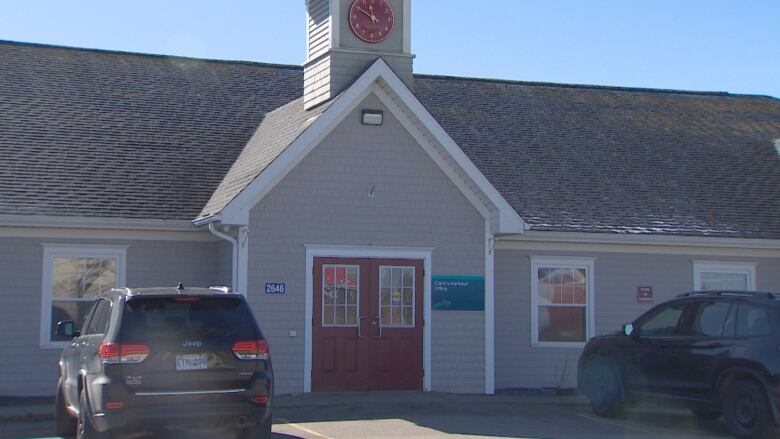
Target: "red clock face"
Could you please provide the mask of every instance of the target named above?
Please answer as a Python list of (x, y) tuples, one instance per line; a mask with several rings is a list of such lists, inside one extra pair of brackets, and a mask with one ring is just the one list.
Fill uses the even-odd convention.
[(389, 36), (393, 29), (394, 25), (394, 15), (392, 9), (386, 0), (355, 0), (352, 4), (349, 11), (349, 24), (354, 34), (360, 39), (369, 43), (378, 43), (385, 40)]

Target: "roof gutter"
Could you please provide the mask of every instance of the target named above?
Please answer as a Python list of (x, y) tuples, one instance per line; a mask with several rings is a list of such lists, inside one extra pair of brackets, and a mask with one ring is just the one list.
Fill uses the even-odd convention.
[(208, 229), (210, 233), (219, 238), (226, 240), (232, 244), (232, 271), (231, 288), (233, 291), (237, 291), (238, 285), (238, 270), (239, 248), (237, 238), (217, 229), (216, 223), (213, 221), (208, 223)]
[(192, 220), (191, 223), (194, 227), (200, 227), (211, 223), (220, 220), (220, 215), (210, 214), (209, 215)]

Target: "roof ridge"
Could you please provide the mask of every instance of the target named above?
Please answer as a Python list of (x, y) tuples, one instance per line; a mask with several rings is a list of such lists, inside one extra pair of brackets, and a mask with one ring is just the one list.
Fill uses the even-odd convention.
[(456, 80), (502, 84), (546, 87), (580, 89), (635, 92), (645, 92), (667, 94), (680, 94), (729, 97), (737, 97), (768, 98), (774, 100), (780, 100), (779, 98), (770, 95), (750, 94), (732, 93), (724, 91), (704, 91), (641, 87), (617, 86), (606, 85), (584, 84), (560, 83), (537, 81), (529, 81), (494, 78), (486, 78), (455, 76), (449, 75), (420, 74), (414, 73), (415, 78), (422, 78), (438, 80)]
[[(703, 91), (642, 87), (617, 86), (588, 84), (559, 83), (539, 81), (529, 81), (495, 78), (485, 78), (461, 76), (413, 73), (415, 78), (424, 78), (436, 80), (455, 80), (488, 83), (515, 85), (592, 90), (615, 91), (707, 96), (749, 98), (764, 98), (780, 102), (780, 98), (769, 95), (733, 93), (722, 91)], [(176, 55), (146, 53), (117, 50), (79, 47), (53, 44), (17, 41), (0, 39), (0, 45), (32, 46), (36, 47), (121, 55), (178, 60), (188, 60), (213, 63), (238, 64), (300, 71), (304, 69), (301, 65), (269, 63), (265, 62), (241, 60), (230, 60), (192, 57)]]
[(256, 66), (279, 68), (294, 70), (302, 70), (302, 66), (290, 64), (281, 64), (241, 60), (230, 60), (207, 58), (202, 58), (176, 55), (160, 54), (137, 52), (117, 50), (81, 47), (61, 45), (42, 43), (7, 40), (0, 39), (0, 45), (32, 46), (36, 47), (56, 49), (62, 49), (87, 52), (123, 55), (129, 55), (143, 57), (188, 60), (203, 62), (234, 64), (244, 64)]

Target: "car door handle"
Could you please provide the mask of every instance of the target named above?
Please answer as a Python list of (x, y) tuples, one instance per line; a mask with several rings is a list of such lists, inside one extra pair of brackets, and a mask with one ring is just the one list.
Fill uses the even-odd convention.
[(725, 344), (717, 342), (715, 342), (702, 346), (702, 348), (706, 348), (708, 349), (725, 347)]

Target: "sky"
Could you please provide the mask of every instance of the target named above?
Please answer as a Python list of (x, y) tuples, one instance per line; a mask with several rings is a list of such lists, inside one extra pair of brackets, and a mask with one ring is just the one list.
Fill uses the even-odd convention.
[[(420, 73), (547, 82), (730, 92), (780, 97), (780, 0), (412, 0), (412, 47), (415, 73)], [(305, 0), (0, 0), (0, 39), (91, 48), (218, 59), (241, 60), (300, 65), (305, 61)]]

